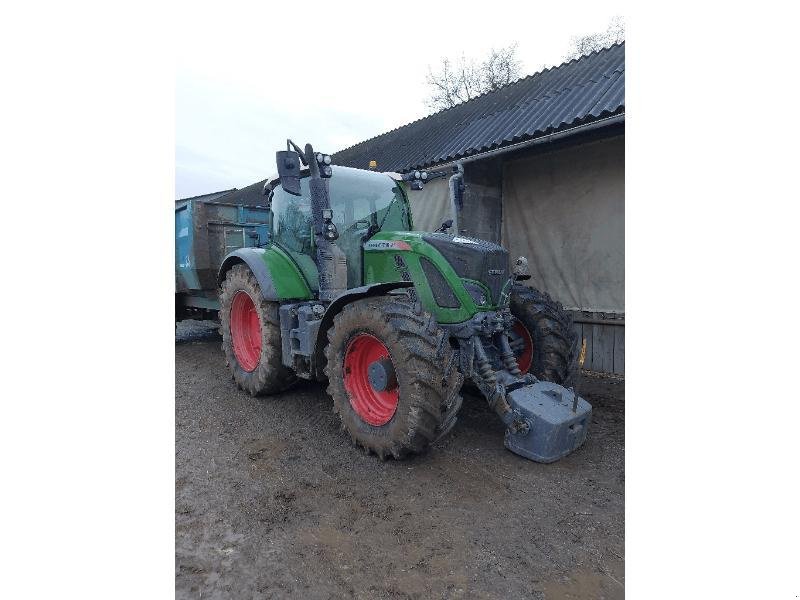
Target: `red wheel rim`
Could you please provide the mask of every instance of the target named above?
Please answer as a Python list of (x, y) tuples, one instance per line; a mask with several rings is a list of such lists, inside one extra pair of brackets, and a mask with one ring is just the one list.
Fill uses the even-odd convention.
[(242, 369), (251, 373), (257, 366), (260, 359), (262, 346), (260, 321), (252, 298), (245, 291), (238, 291), (234, 297), (230, 312), (230, 329), (234, 354)]
[(345, 353), (343, 369), (343, 382), (348, 395), (351, 406), (361, 419), (374, 426), (382, 426), (391, 420), (396, 410), (399, 398), (399, 387), (396, 383), (389, 389), (382, 391), (375, 390), (369, 380), (368, 369), (371, 364), (382, 359), (391, 360), (388, 350), (384, 344), (374, 336), (369, 334), (360, 334), (351, 339)]
[(519, 319), (516, 319), (512, 329), (512, 333), (522, 340), (524, 344), (521, 350), (516, 355), (517, 360), (520, 371), (524, 374), (528, 373), (532, 365), (533, 351), (533, 341), (529, 331)]

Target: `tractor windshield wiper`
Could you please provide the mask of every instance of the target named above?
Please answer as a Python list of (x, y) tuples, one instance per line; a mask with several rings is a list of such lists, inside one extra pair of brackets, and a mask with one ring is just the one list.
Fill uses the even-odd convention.
[(381, 230), (393, 207), (397, 200), (396, 195), (391, 202), (387, 206), (385, 214), (380, 223), (381, 224), (372, 223), (364, 236), (364, 240), (367, 241), (373, 236)]
[[(375, 230), (371, 233), (369, 233), (369, 237), (370, 237), (379, 231), (381, 231), (383, 226), (385, 222), (398, 200), (398, 196), (396, 194), (387, 207), (386, 212), (380, 223)], [(374, 225), (369, 228), (371, 232), (374, 226)], [(405, 213), (405, 209), (403, 212)]]
[(396, 195), (387, 207), (386, 212), (379, 225), (378, 228), (379, 232), (382, 228), (397, 200), (397, 199)]

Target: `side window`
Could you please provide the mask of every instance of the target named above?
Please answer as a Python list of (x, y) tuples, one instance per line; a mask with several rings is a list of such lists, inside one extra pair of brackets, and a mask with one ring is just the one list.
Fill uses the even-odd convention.
[(313, 259), (313, 238), (312, 234), (313, 224), (309, 191), (307, 179), (301, 179), (301, 196), (296, 196), (286, 193), (280, 185), (273, 190), (271, 197), (271, 205), (273, 216), (272, 222), (273, 240), (292, 256), (312, 289), (318, 289), (318, 275), (315, 263)]
[(292, 252), (311, 255), (312, 251), (312, 220), (311, 205), (308, 193), (307, 180), (301, 180), (301, 186), (302, 196), (294, 196), (286, 192), (279, 186), (272, 192), (271, 201), (273, 216), (273, 237), (282, 247)]

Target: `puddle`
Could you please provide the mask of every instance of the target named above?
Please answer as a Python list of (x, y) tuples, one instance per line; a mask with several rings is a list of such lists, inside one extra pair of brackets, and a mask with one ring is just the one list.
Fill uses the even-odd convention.
[(624, 570), (621, 562), (602, 571), (589, 569), (576, 571), (570, 575), (568, 580), (561, 580), (547, 583), (544, 587), (544, 594), (545, 600), (624, 600), (625, 595), (624, 588)]

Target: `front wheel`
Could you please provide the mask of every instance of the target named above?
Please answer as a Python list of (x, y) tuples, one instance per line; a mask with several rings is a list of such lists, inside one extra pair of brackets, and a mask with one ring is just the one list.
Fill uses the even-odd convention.
[(512, 292), (510, 307), (515, 320), (510, 333), (511, 346), (515, 353), (520, 370), (524, 373), (530, 373), (539, 379), (553, 382), (563, 385), (569, 385), (577, 372), (578, 335), (573, 328), (572, 318), (563, 308), (561, 304), (555, 301), (546, 293), (521, 285), (515, 285)]
[(293, 372), (282, 364), (280, 328), (277, 324), (277, 304), (264, 299), (259, 284), (247, 266), (243, 264), (236, 264), (227, 274), (220, 293), (220, 318), (223, 350), (227, 364), (237, 385), (252, 395), (277, 393), (289, 387), (296, 379)]
[(447, 336), (429, 313), (405, 294), (364, 298), (347, 305), (335, 318), (333, 327), (328, 332), (327, 360), (328, 390), (343, 426), (354, 442), (384, 458), (391, 456), (398, 459), (408, 454), (422, 452), (434, 441), (448, 432), (454, 425), (462, 400), (459, 392), (464, 378), (458, 370), (455, 355)]

